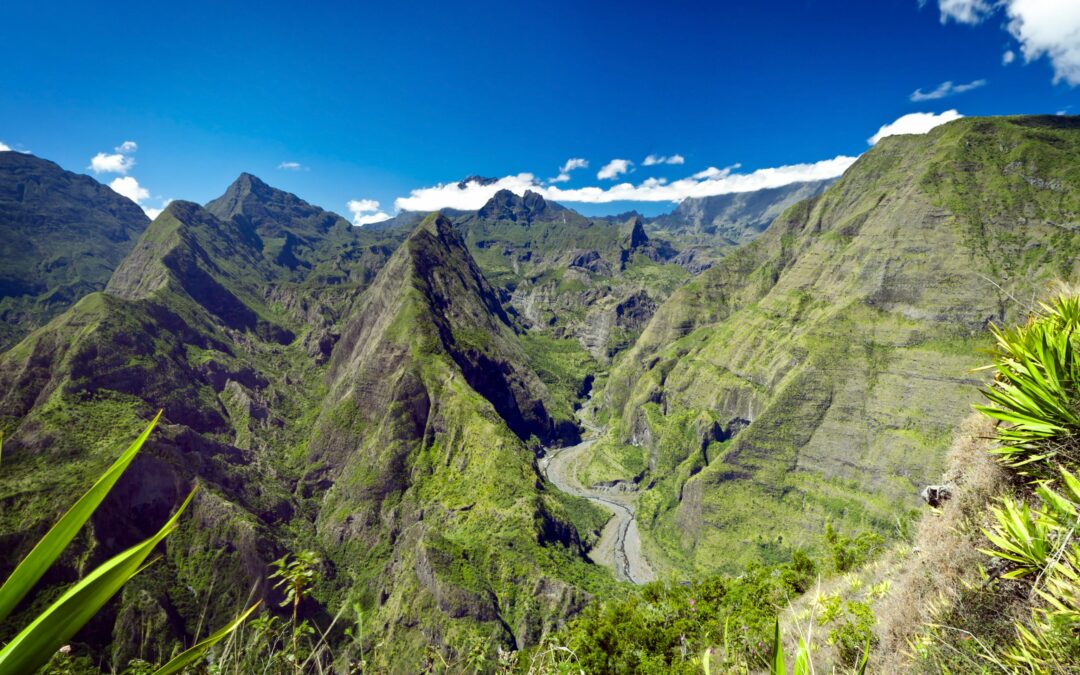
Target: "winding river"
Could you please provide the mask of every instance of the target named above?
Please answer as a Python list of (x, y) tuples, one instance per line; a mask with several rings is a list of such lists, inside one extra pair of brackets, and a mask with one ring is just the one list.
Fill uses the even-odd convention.
[[(565, 448), (549, 449), (539, 463), (541, 470), (548, 481), (563, 492), (587, 499), (612, 513), (614, 517), (607, 522), (598, 541), (588, 555), (596, 563), (612, 568), (618, 579), (638, 584), (644, 584), (656, 578), (642, 550), (638, 526), (635, 516), (634, 495), (630, 493), (604, 490), (582, 486), (576, 476), (578, 466), (588, 455), (588, 450), (595, 441), (595, 437)], [(586, 425), (594, 434), (600, 430)]]

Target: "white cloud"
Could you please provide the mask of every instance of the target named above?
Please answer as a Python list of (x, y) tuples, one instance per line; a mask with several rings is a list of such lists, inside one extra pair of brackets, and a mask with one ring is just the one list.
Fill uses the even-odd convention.
[(0, 151), (11, 151), (12, 149), (7, 145), (1, 141), (0, 142)]
[(566, 182), (570, 180), (570, 172), (579, 169), (588, 167), (588, 161), (582, 158), (571, 158), (566, 161), (559, 171), (559, 176), (549, 179), (550, 183)]
[(547, 198), (562, 202), (606, 203), (614, 201), (625, 201), (678, 202), (689, 197), (701, 197), (778, 187), (796, 182), (819, 180), (837, 177), (855, 162), (855, 157), (839, 156), (832, 159), (817, 162), (759, 169), (748, 173), (735, 173), (736, 166), (719, 169), (712, 167), (689, 177), (669, 182), (657, 180), (647, 180), (638, 185), (623, 183), (608, 188), (590, 187), (573, 190), (563, 190), (556, 187), (547, 188), (541, 192)]
[(679, 154), (675, 154), (670, 156), (661, 156), (650, 154), (642, 162), (643, 166), (650, 166), (659, 164), (680, 165), (685, 164), (685, 158)]
[(1073, 86), (1080, 85), (1080, 3), (1073, 1), (1058, 2), (1049, 0), (1009, 0), (1006, 11), (1009, 17), (1008, 30), (1019, 43), (1026, 63), (1045, 56), (1049, 58), (1055, 70), (1054, 84), (1064, 81)]
[(988, 82), (984, 79), (980, 79), (964, 84), (955, 84), (951, 81), (942, 82), (938, 87), (929, 92), (924, 92), (920, 89), (918, 89), (910, 95), (910, 100), (914, 102), (920, 102), (940, 99), (963, 93), (985, 86)]
[(111, 173), (122, 174), (109, 182), (109, 187), (118, 193), (134, 201), (152, 219), (156, 218), (168, 204), (171, 200), (166, 199), (160, 208), (152, 208), (143, 203), (150, 198), (150, 191), (139, 184), (137, 178), (126, 175), (135, 166), (135, 159), (130, 155), (138, 150), (138, 145), (135, 141), (127, 140), (114, 148), (114, 153), (99, 152), (91, 160), (89, 168), (96, 173)]
[(597, 179), (605, 180), (614, 179), (620, 175), (625, 174), (629, 171), (633, 165), (632, 161), (624, 159), (613, 159), (607, 164), (603, 166), (597, 175)]
[(943, 24), (951, 19), (959, 23), (970, 24), (980, 23), (992, 13), (994, 8), (992, 4), (986, 0), (939, 0), (940, 19)]
[(902, 116), (893, 122), (882, 126), (867, 142), (873, 146), (884, 137), (903, 134), (923, 134), (940, 125), (964, 117), (955, 110), (949, 110), (940, 114), (928, 113), (913, 113)]
[(1005, 51), (1002, 56), (1002, 65), (1008, 65), (1012, 63), (1015, 59), (1015, 53), (1011, 49)]
[(604, 188), (595, 186), (571, 189), (542, 185), (532, 174), (526, 173), (505, 177), (488, 185), (475, 181), (464, 184), (448, 183), (412, 191), (409, 197), (396, 199), (395, 206), (398, 210), (433, 211), (443, 208), (474, 210), (480, 208), (499, 190), (507, 189), (521, 196), (528, 189), (552, 200), (567, 203), (607, 203), (619, 201), (677, 202), (690, 197), (700, 197), (778, 187), (796, 182), (819, 180), (837, 177), (855, 162), (855, 157), (840, 156), (819, 162), (760, 169), (747, 173), (734, 173), (739, 164), (722, 169), (713, 167), (673, 182), (663, 178), (649, 178), (639, 184), (623, 183)]
[(277, 167), (277, 169), (282, 170), (298, 171), (304, 168), (300, 163), (292, 161), (282, 161)]
[(124, 175), (135, 165), (135, 159), (131, 157), (118, 153), (114, 154), (107, 154), (99, 151), (91, 160), (90, 168), (96, 173), (118, 173)]
[(380, 211), (380, 204), (377, 200), (365, 199), (359, 200), (351, 200), (347, 203), (347, 207), (353, 218), (353, 224), (356, 226), (362, 226), (387, 220), (391, 218), (387, 213)]
[(128, 140), (115, 147), (112, 154), (101, 152), (97, 153), (91, 160), (89, 168), (96, 173), (117, 173), (125, 176), (135, 165), (135, 159), (129, 156), (139, 148), (136, 142)]
[(574, 170), (584, 168), (588, 168), (588, 160), (581, 158), (571, 158), (566, 161), (560, 169), (560, 173), (568, 173)]
[(464, 184), (455, 182), (411, 190), (409, 196), (396, 199), (394, 205), (397, 210), (421, 211), (426, 212), (446, 208), (469, 210), (479, 209), (499, 190), (506, 189), (520, 195), (526, 190), (543, 191), (539, 182), (532, 173), (522, 173), (515, 176), (508, 176), (487, 184), (474, 180)]
[(130, 199), (138, 204), (150, 197), (149, 191), (140, 185), (134, 177), (128, 176), (123, 177), (118, 177), (109, 183), (109, 187), (118, 193)]
[[(997, 0), (993, 3), (986, 0), (938, 0), (942, 23), (951, 19), (958, 22), (972, 25), (980, 23), (1003, 9), (1007, 17), (1006, 29), (1019, 44), (1026, 63), (1046, 56), (1054, 67), (1054, 83), (1065, 82), (1072, 86), (1080, 85), (1080, 4), (1074, 0)], [(1003, 58), (1003, 63), (1009, 64), (1015, 56), (1010, 57), (1011, 49)]]

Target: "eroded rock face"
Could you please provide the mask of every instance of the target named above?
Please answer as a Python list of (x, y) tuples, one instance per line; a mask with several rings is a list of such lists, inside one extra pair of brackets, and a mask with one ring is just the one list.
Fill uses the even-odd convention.
[[(1063, 170), (1080, 140), (1078, 122), (1001, 120), (958, 121), (924, 136), (884, 139), (822, 195), (791, 207), (754, 241), (730, 253), (662, 303), (632, 349), (621, 358), (609, 377), (605, 398), (620, 414), (612, 423), (622, 442), (642, 444), (655, 469), (644, 481), (674, 508), (654, 520), (658, 545), (693, 569), (735, 569), (761, 555), (761, 542), (731, 542), (730, 532), (761, 532), (761, 539), (794, 547), (819, 540), (824, 521), (857, 518), (888, 520), (897, 504), (911, 505), (920, 488), (941, 471), (941, 437), (949, 435), (975, 400), (981, 376), (971, 372), (979, 361), (971, 342), (984, 336), (988, 316), (998, 321), (1016, 309), (1007, 296), (1027, 296), (1063, 270), (1076, 275), (1076, 260), (1058, 253), (1075, 244), (1080, 230), (1063, 231), (1056, 223), (1076, 218), (1063, 212), (1055, 182), (1080, 195), (1080, 185)], [(701, 438), (710, 420), (722, 426), (735, 417), (749, 422), (714, 453), (671, 452)], [(1030, 260), (999, 289), (988, 290), (984, 277), (993, 277), (1003, 259)], [(752, 500), (756, 508), (735, 515), (723, 507), (732, 500)], [(1037, 154), (1038, 182), (1028, 168)], [(1031, 218), (1031, 204), (1040, 204), (1041, 218)], [(697, 537), (675, 537), (684, 530), (697, 532)]]
[(602, 258), (599, 252), (594, 250), (590, 250), (572, 254), (569, 263), (569, 267), (580, 269), (593, 274), (608, 276), (612, 275), (612, 266)]
[(679, 265), (688, 271), (691, 275), (697, 275), (712, 267), (716, 262), (703, 248), (686, 248), (675, 256), (670, 262)]
[(717, 243), (727, 242), (735, 244), (747, 243), (764, 231), (770, 224), (788, 208), (796, 203), (813, 197), (824, 191), (835, 179), (819, 181), (795, 183), (782, 187), (683, 200), (672, 213), (654, 219), (653, 223), (659, 230), (706, 235), (701, 239), (714, 238)]

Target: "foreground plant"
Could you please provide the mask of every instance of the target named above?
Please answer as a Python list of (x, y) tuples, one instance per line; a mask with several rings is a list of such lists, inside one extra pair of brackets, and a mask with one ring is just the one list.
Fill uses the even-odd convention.
[(298, 650), (298, 640), (301, 635), (308, 636), (314, 634), (314, 629), (305, 621), (298, 624), (298, 612), (301, 600), (310, 594), (313, 586), (320, 576), (318, 568), (321, 561), (314, 551), (302, 551), (291, 557), (287, 555), (271, 564), (278, 569), (270, 577), (270, 579), (279, 579), (275, 587), (283, 590), (284, 600), (280, 603), (281, 607), (292, 606), (292, 615), (291, 658), (297, 672), (301, 672), (301, 662)]
[(996, 341), (994, 362), (995, 382), (982, 392), (992, 405), (975, 406), (982, 413), (1005, 424), (998, 426), (997, 436), (1002, 446), (996, 451), (1006, 466), (1027, 471), (1046, 467), (1049, 461), (1059, 458), (1080, 461), (1080, 360), (1075, 342), (1077, 330), (1080, 326), (1077, 307), (1080, 303), (1076, 297), (1060, 296), (1051, 304), (1041, 304), (1041, 312), (1024, 325), (1008, 329), (991, 328)]
[[(173, 515), (158, 532), (146, 540), (108, 560), (71, 587), (0, 650), (0, 673), (31, 673), (39, 669), (132, 578), (148, 566), (147, 559), (155, 549), (177, 526), (179, 519), (194, 497), (194, 489)], [(0, 588), (0, 621), (4, 621), (52, 565), (99, 506), (138, 453), (161, 417), (160, 411), (139, 436), (80, 499), (74, 504), (35, 546)], [(156, 671), (154, 675), (168, 675), (179, 672), (200, 659), (207, 649), (231, 633), (257, 607), (256, 603), (232, 623), (176, 657)]]
[[(770, 675), (788, 675), (786, 664), (786, 656), (783, 643), (779, 619), (777, 619), (774, 628), (772, 646), (772, 657), (768, 665)], [(791, 675), (812, 675), (815, 673), (810, 653), (810, 647), (804, 638), (800, 636)], [(867, 666), (869, 655), (869, 639), (866, 644), (855, 670), (856, 675), (864, 675)], [(704, 654), (702, 662), (704, 673), (708, 675), (712, 675), (711, 667), (712, 649)]]
[[(1022, 327), (993, 331), (997, 342), (995, 383), (983, 393), (992, 405), (977, 407), (982, 413), (1000, 422), (996, 436), (1002, 446), (996, 451), (1002, 464), (1025, 476), (1041, 478), (1030, 492), (1017, 498), (1003, 496), (991, 511), (995, 522), (984, 534), (992, 547), (981, 550), (1005, 565), (1004, 579), (1032, 579), (1030, 594), (1033, 604), (1030, 623), (1015, 623), (1017, 640), (1003, 652), (1009, 668), (1024, 672), (1073, 672), (1080, 657), (1080, 546), (1075, 538), (1080, 527), (1080, 479), (1074, 473), (1080, 463), (1080, 354), (1077, 349), (1077, 330), (1080, 326), (1080, 296), (1061, 295), (1051, 304), (1041, 304), (1041, 312)], [(1004, 668), (1004, 664), (992, 653), (985, 658)]]

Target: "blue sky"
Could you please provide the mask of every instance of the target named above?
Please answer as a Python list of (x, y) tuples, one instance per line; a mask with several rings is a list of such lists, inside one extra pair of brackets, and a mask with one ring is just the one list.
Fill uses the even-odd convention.
[[(612, 213), (634, 205), (650, 213), (669, 210), (678, 195), (837, 172), (845, 162), (816, 163), (859, 155), (879, 128), (911, 113), (994, 114), (1080, 112), (1080, 14), (1069, 0), (928, 0), (808, 0), (745, 2), (294, 3), (290, 2), (87, 3), (38, 1), (0, 7), (5, 35), (0, 54), (0, 142), (103, 180), (146, 191), (142, 206), (155, 209), (168, 197), (205, 202), (218, 195), (243, 170), (346, 216), (350, 199), (360, 215), (393, 212), (395, 200), (421, 189), (475, 175), (506, 177), (506, 186), (566, 190), (564, 202), (587, 213)], [(478, 196), (427, 190), (400, 204), (420, 208)], [(621, 194), (663, 200), (640, 204), (618, 200), (609, 188), (627, 181), (632, 188)], [(564, 182), (548, 183), (572, 157), (588, 161)], [(600, 179), (601, 170), (614, 159), (629, 160), (626, 173)], [(89, 167), (95, 154), (122, 155), (102, 163), (115, 171), (95, 174)], [(755, 170), (809, 164), (784, 175)], [(644, 166), (649, 154), (683, 161)], [(138, 150), (113, 150), (131, 140)]]

